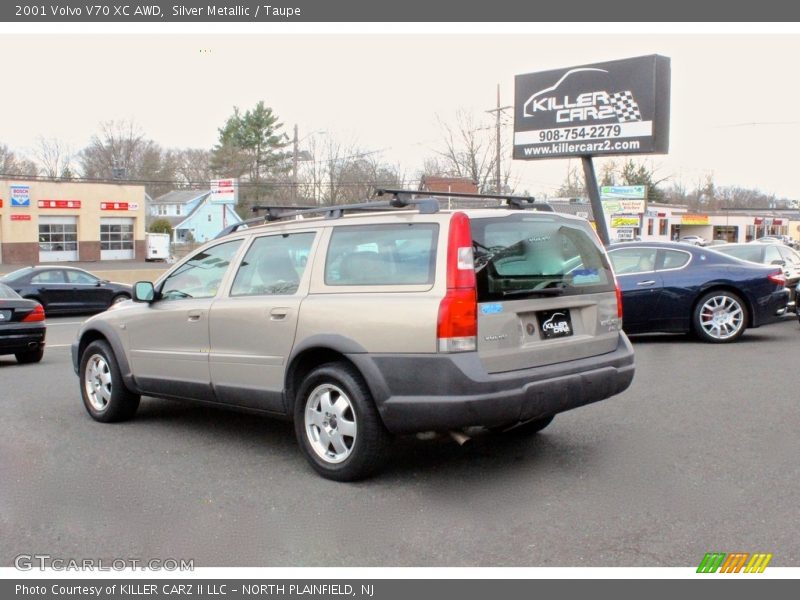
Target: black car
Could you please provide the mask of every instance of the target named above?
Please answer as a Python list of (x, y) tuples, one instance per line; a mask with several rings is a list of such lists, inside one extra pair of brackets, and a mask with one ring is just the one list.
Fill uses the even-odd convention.
[(131, 298), (131, 286), (103, 280), (84, 270), (73, 267), (51, 266), (36, 266), (19, 269), (0, 278), (0, 283), (4, 283), (24, 298), (35, 300), (41, 304), (48, 315), (59, 313), (84, 313), (105, 311), (111, 305)]
[(777, 321), (786, 311), (789, 293), (785, 286), (786, 279), (780, 267), (753, 264), (720, 253), (712, 249), (680, 243), (652, 242), (635, 242), (608, 246), (608, 252), (621, 289), (623, 301), (623, 328), (629, 333), (664, 332), (693, 332), (706, 342), (730, 342), (739, 338), (745, 330)]
[(44, 310), (39, 303), (32, 300), (24, 299), (6, 285), (0, 284), (0, 355), (14, 354), (19, 363), (31, 363), (38, 362), (43, 358), (46, 331)]

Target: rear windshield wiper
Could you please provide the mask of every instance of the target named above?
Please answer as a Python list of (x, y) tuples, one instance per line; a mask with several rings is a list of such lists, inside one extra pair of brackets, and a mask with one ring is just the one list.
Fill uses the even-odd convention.
[(564, 294), (565, 288), (563, 287), (556, 287), (552, 288), (530, 289), (511, 290), (503, 291), (502, 294), (503, 297), (510, 297), (528, 295), (556, 296)]

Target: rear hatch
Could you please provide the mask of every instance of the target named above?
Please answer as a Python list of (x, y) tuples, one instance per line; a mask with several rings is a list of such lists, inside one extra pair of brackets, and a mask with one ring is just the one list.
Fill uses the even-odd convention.
[(607, 258), (588, 222), (551, 213), (523, 212), (504, 216), (471, 219), (478, 298), (478, 353), (489, 373), (506, 372), (585, 358), (616, 350), (621, 328), (614, 277)]

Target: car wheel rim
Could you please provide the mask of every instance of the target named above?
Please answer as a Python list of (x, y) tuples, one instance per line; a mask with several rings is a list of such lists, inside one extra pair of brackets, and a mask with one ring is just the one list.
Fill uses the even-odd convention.
[(92, 408), (97, 411), (102, 411), (106, 409), (111, 398), (112, 388), (112, 379), (110, 370), (105, 358), (98, 354), (93, 354), (87, 362), (85, 373), (84, 384), (87, 397)]
[(307, 437), (314, 452), (327, 463), (334, 464), (341, 463), (349, 457), (354, 447), (357, 434), (357, 426), (354, 409), (351, 401), (345, 392), (340, 388), (331, 384), (323, 384), (314, 389), (309, 396), (305, 408), (305, 428)]
[(744, 323), (744, 312), (740, 303), (730, 296), (721, 295), (709, 298), (702, 306), (700, 310), (700, 325), (705, 333), (715, 339), (724, 340), (732, 337), (740, 331)]

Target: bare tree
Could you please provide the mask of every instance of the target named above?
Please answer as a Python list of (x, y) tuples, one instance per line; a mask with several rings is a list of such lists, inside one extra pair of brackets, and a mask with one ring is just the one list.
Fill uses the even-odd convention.
[(40, 174), (46, 177), (53, 179), (61, 177), (66, 173), (71, 173), (71, 169), (72, 153), (68, 144), (56, 138), (46, 138), (40, 135), (37, 139), (37, 145), (33, 152), (39, 167)]
[(19, 156), (5, 144), (0, 144), (0, 174), (4, 175), (29, 176), (34, 176), (38, 174), (38, 170), (36, 164), (32, 161), (26, 158)]
[[(493, 192), (496, 188), (496, 177), (497, 151), (496, 128), (486, 123), (479, 123), (472, 114), (459, 109), (452, 124), (445, 122), (442, 118), (437, 117), (443, 136), (443, 149), (436, 151), (436, 158), (426, 160), (422, 175), (434, 175), (467, 178), (475, 182), (481, 192)], [(508, 189), (510, 178), (510, 170), (506, 166), (501, 175), (501, 188)], [(501, 156), (508, 154), (508, 140), (501, 139)]]
[(197, 185), (201, 185), (205, 186), (212, 178), (211, 163), (211, 151), (206, 149), (188, 148), (174, 151), (174, 156), (176, 163), (176, 173), (182, 184), (192, 186)]
[(582, 171), (579, 171), (578, 167), (572, 163), (568, 163), (567, 173), (565, 178), (556, 192), (556, 196), (562, 198), (582, 197), (586, 196), (585, 180)]
[(386, 163), (380, 157), (380, 151), (370, 151), (359, 147), (355, 142), (343, 143), (327, 135), (324, 141), (312, 136), (306, 144), (311, 160), (301, 161), (298, 173), (298, 202), (305, 204), (340, 204), (356, 202), (371, 196), (377, 187), (402, 187), (406, 181), (406, 176), (399, 166)]
[(128, 180), (144, 182), (147, 191), (152, 197), (173, 189), (176, 174), (177, 162), (174, 152), (164, 150), (155, 142), (146, 138), (139, 126), (132, 121), (120, 120), (101, 123), (101, 132), (92, 137), (88, 146), (79, 152), (78, 159), (84, 177), (94, 179)]

